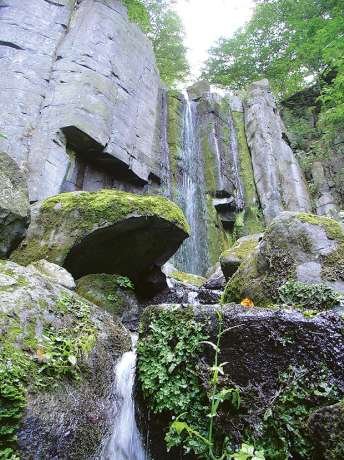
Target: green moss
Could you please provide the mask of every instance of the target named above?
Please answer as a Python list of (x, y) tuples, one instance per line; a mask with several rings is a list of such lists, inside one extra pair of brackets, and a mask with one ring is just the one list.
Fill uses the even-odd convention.
[(298, 219), (303, 222), (311, 224), (321, 226), (325, 230), (326, 234), (329, 239), (337, 240), (339, 242), (344, 242), (344, 231), (342, 225), (338, 222), (332, 218), (305, 213), (298, 213)]
[[(94, 347), (97, 331), (90, 317), (90, 306), (67, 294), (59, 298), (55, 305), (54, 313), (59, 319), (56, 324), (60, 323), (60, 327), (53, 327), (45, 309), (40, 310), (40, 304), (35, 305), (35, 318), (27, 318), (23, 324), (17, 315), (1, 313), (0, 318), (2, 333), (0, 339), (0, 401), (1, 405), (0, 418), (0, 458), (15, 458), (17, 437), (16, 433), (25, 410), (27, 394), (39, 390), (52, 388), (63, 378), (79, 379), (81, 374), (83, 360)], [(36, 331), (38, 323), (43, 329), (38, 336)]]
[(344, 244), (342, 243), (332, 252), (328, 255), (322, 257), (322, 270), (321, 274), (322, 278), (328, 281), (344, 280)]
[(209, 262), (209, 266), (215, 265), (218, 261), (219, 257), (224, 250), (228, 247), (228, 243), (227, 234), (223, 227), (219, 216), (214, 206), (213, 205), (213, 201), (211, 196), (207, 194), (206, 199), (207, 213), (206, 218), (207, 238), (207, 242)]
[(89, 301), (115, 315), (121, 315), (128, 306), (128, 295), (133, 294), (133, 285), (129, 279), (120, 275), (102, 274), (91, 274), (83, 277), (78, 280), (76, 290), (79, 295), (85, 298)]
[(176, 180), (178, 172), (178, 161), (180, 160), (180, 156), (182, 147), (182, 132), (183, 128), (182, 123), (182, 109), (183, 111), (182, 95), (175, 91), (170, 90), (168, 93), (168, 124), (167, 128), (168, 134), (169, 158), (170, 162), (170, 166), (172, 177), (171, 176), (172, 187), (176, 185)]
[(206, 189), (208, 193), (215, 193), (217, 188), (217, 179), (216, 175), (218, 168), (216, 154), (211, 147), (210, 143), (209, 138), (212, 134), (212, 126), (210, 123), (206, 128), (200, 135), (200, 142), (204, 165), (204, 177), (205, 181)]
[[(67, 237), (75, 235), (76, 229), (79, 235), (90, 233), (96, 227), (101, 227), (102, 223), (107, 224), (114, 224), (130, 216), (155, 216), (173, 223), (189, 234), (189, 227), (182, 212), (176, 204), (161, 196), (137, 195), (116, 190), (104, 190), (96, 192), (81, 192), (65, 193), (49, 198), (42, 203), (39, 216), (35, 224), (37, 228), (41, 229), (41, 234), (35, 238), (26, 239), (22, 244), (11, 256), (12, 260), (24, 266), (36, 260), (45, 259), (62, 265), (71, 247), (71, 242), (67, 241), (65, 245), (60, 244), (57, 238), (55, 240), (50, 236), (56, 233), (56, 228), (63, 227)], [(52, 244), (51, 240), (57, 241)], [(77, 221), (77, 228), (74, 227)]]
[(234, 256), (240, 260), (244, 259), (254, 251), (258, 244), (258, 238), (242, 238), (234, 244), (231, 248), (227, 250), (222, 253), (220, 259), (220, 263), (225, 261), (226, 258)]
[(198, 287), (200, 287), (205, 283), (206, 279), (204, 277), (188, 273), (177, 271), (175, 271), (170, 274), (170, 277), (178, 281), (192, 285)]

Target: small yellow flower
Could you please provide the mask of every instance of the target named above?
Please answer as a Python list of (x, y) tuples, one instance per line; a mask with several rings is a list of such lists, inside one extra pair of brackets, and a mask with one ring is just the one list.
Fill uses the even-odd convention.
[(248, 308), (254, 307), (254, 303), (253, 303), (252, 299), (251, 299), (247, 297), (245, 298), (241, 301), (241, 305), (245, 307), (249, 307)]

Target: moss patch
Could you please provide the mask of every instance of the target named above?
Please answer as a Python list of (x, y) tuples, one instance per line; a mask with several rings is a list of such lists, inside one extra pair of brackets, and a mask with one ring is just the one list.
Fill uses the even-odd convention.
[(134, 286), (128, 278), (119, 275), (101, 274), (91, 274), (83, 277), (77, 281), (77, 293), (89, 301), (115, 315), (121, 315), (128, 306), (128, 296), (133, 295)]
[[(33, 234), (28, 234), (27, 238), (17, 250), (12, 254), (11, 259), (22, 265), (27, 265), (35, 260), (44, 259), (62, 265), (71, 248), (75, 244), (76, 240), (80, 240), (96, 229), (115, 224), (131, 216), (158, 217), (174, 224), (185, 232), (189, 234), (189, 227), (183, 214), (177, 205), (165, 198), (160, 196), (137, 195), (116, 190), (104, 190), (96, 192), (81, 192), (65, 193), (49, 198), (42, 203), (38, 215), (33, 223)], [(59, 236), (60, 231), (63, 236), (61, 240)]]
[(344, 242), (344, 231), (342, 225), (334, 219), (328, 217), (313, 215), (315, 214), (302, 213), (298, 213), (297, 217), (300, 221), (314, 225), (320, 226), (325, 230), (326, 234), (329, 239), (337, 240), (339, 242)]
[(174, 279), (178, 281), (192, 285), (197, 287), (201, 287), (206, 281), (206, 278), (196, 275), (188, 273), (177, 271), (173, 271), (169, 276)]

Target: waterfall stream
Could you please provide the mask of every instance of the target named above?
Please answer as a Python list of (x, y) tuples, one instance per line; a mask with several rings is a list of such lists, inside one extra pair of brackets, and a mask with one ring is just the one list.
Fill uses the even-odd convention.
[(177, 268), (188, 273), (200, 274), (204, 274), (209, 267), (207, 241), (207, 233), (206, 222), (204, 217), (206, 212), (206, 194), (205, 190), (202, 160), (200, 150), (197, 128), (197, 102), (190, 100), (186, 91), (183, 118), (183, 124), (182, 147), (180, 163), (182, 170), (182, 178), (178, 192), (177, 200), (184, 212), (190, 226), (191, 234), (189, 238), (185, 241), (177, 253), (174, 259), (174, 263)]
[(229, 118), (230, 142), (230, 148), (233, 161), (232, 166), (232, 170), (235, 181), (236, 197), (236, 202), (237, 208), (241, 210), (244, 209), (245, 203), (244, 192), (242, 183), (241, 179), (239, 166), (240, 164), (238, 142), (237, 135), (232, 114), (230, 112)]
[(104, 452), (102, 456), (102, 460), (148, 460), (138, 428), (135, 417), (135, 406), (133, 396), (133, 388), (135, 379), (136, 359), (136, 353), (135, 348), (137, 341), (137, 336), (132, 333), (132, 350), (123, 354), (118, 363), (115, 369), (115, 374), (114, 397), (116, 401), (116, 407), (114, 411), (114, 426), (113, 431)]

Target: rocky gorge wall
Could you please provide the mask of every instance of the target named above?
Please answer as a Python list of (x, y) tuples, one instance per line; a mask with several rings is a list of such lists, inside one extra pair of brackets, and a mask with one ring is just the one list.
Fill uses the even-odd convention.
[(139, 193), (156, 193), (165, 195), (179, 204), (190, 222), (191, 236), (175, 259), (177, 268), (203, 275), (218, 259), (221, 252), (242, 236), (257, 233), (281, 211), (310, 211), (311, 203), (303, 175), (293, 152), (267, 81), (258, 82), (249, 88), (243, 102), (236, 96), (220, 96), (211, 92), (209, 84), (200, 82), (189, 88), (187, 96), (175, 91), (167, 91), (160, 81), (151, 44), (137, 26), (129, 22), (126, 11), (120, 0), (38, 0), (30, 1), (8, 0), (0, 9), (0, 70), (2, 78), (0, 105), (2, 112), (0, 130), (6, 137), (0, 139), (0, 149), (16, 161), (28, 180), (30, 201), (35, 202), (60, 193), (80, 190), (89, 191), (112, 188)]

